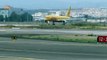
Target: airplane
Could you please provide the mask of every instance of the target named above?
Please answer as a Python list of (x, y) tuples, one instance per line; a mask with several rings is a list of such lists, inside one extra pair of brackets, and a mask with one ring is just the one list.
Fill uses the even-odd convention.
[(65, 16), (57, 16), (47, 15), (45, 18), (45, 22), (50, 23), (48, 22), (53, 22), (53, 25), (55, 25), (55, 22), (63, 22), (63, 25), (65, 25), (67, 20), (70, 20), (71, 16), (70, 18), (71, 10), (71, 6), (70, 6)]

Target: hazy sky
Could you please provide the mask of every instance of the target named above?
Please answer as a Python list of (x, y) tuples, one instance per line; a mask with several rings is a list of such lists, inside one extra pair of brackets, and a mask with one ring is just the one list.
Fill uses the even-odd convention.
[(9, 5), (14, 7), (23, 8), (33, 9), (44, 8), (42, 9), (46, 8), (57, 9), (57, 8), (64, 9), (71, 5), (72, 8), (82, 8), (87, 7), (88, 8), (92, 7), (97, 8), (107, 8), (107, 0), (0, 0), (0, 7), (2, 7), (6, 5)]

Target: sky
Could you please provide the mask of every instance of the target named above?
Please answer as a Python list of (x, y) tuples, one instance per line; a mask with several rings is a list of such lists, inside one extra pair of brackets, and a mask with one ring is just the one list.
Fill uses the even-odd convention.
[(8, 5), (19, 8), (35, 9), (65, 9), (69, 6), (71, 6), (73, 8), (107, 8), (107, 0), (0, 0), (0, 6), (1, 8), (5, 6), (6, 5)]

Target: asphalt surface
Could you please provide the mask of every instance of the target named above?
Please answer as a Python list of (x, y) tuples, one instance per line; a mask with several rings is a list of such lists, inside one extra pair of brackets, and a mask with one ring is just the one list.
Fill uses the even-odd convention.
[(34, 34), (87, 34), (100, 35), (107, 35), (107, 30), (73, 30), (59, 29), (19, 29), (15, 28), (13, 29), (0, 29), (0, 35), (4, 35), (2, 34), (7, 35), (13, 35), (11, 34), (21, 35)]
[(107, 45), (105, 44), (92, 44), (80, 43), (64, 42), (51, 41), (39, 40), (22, 39), (19, 39), (15, 41), (10, 39), (11, 38), (4, 38), (0, 37), (0, 60), (107, 60)]

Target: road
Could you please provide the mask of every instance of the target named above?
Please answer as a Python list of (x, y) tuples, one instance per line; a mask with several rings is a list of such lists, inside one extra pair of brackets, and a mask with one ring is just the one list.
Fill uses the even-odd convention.
[(0, 60), (107, 60), (107, 45), (105, 44), (92, 44), (80, 43), (64, 42), (51, 41), (39, 40), (22, 39), (19, 39), (15, 41), (13, 41), (9, 38), (4, 38), (0, 37)]
[(105, 30), (73, 30), (59, 29), (0, 29), (0, 35), (4, 35), (2, 34), (7, 35), (16, 35), (14, 34), (18, 35), (22, 35), (33, 34), (87, 34), (100, 35), (107, 35), (107, 31)]

